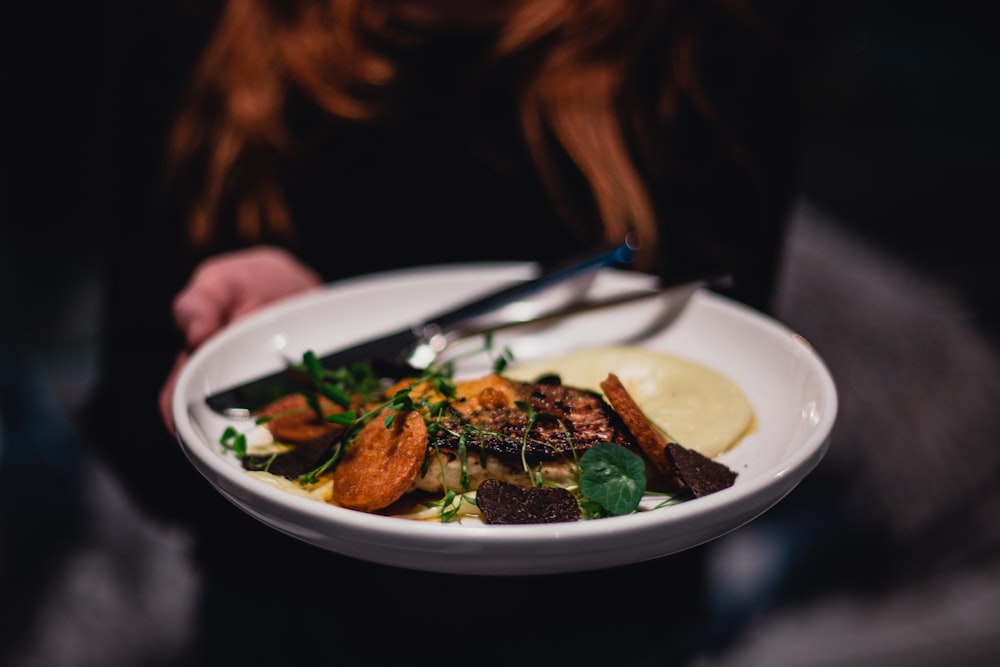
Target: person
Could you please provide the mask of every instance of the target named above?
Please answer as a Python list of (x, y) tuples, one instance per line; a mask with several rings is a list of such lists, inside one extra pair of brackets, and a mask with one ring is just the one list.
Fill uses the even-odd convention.
[[(554, 261), (635, 233), (643, 242), (637, 268), (666, 277), (723, 269), (732, 279), (722, 292), (764, 311), (769, 307), (795, 175), (796, 95), (783, 40), (781, 3), (585, 0), (526, 1), (366, 0), (289, 1), (229, 0), (206, 9), (186, 7), (170, 26), (187, 25), (186, 38), (168, 30), (175, 58), (156, 51), (125, 66), (168, 68), (137, 76), (146, 94), (127, 98), (123, 211), (113, 232), (126, 252), (109, 255), (103, 369), (85, 420), (93, 445), (148, 514), (191, 531), (207, 588), (197, 656), (209, 661), (237, 654), (250, 665), (310, 652), (373, 664), (477, 650), (477, 663), (515, 653), (539, 661), (575, 655), (629, 661), (664, 655), (681, 664), (698, 611), (699, 550), (607, 571), (539, 578), (463, 577), (377, 566), (322, 551), (268, 529), (227, 502), (188, 464), (172, 436), (167, 400), (186, 355), (231, 321), (281, 298), (342, 278), (407, 266), (490, 260)], [(162, 162), (164, 173), (138, 167)], [(393, 639), (368, 641), (372, 631)]]

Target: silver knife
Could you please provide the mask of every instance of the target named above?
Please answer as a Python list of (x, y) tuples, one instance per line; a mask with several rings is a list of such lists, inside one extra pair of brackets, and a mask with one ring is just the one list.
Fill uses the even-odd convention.
[[(359, 362), (388, 362), (397, 366), (405, 365), (414, 368), (426, 368), (439, 350), (456, 338), (501, 328), (505, 324), (487, 321), (490, 316), (511, 303), (578, 279), (592, 278), (600, 269), (607, 267), (617, 268), (628, 267), (633, 261), (638, 247), (630, 240), (620, 245), (552, 266), (543, 267), (538, 277), (518, 282), (402, 329), (333, 352), (319, 358), (320, 364), (329, 369), (341, 368)], [(231, 418), (248, 418), (258, 409), (283, 395), (313, 388), (312, 380), (305, 372), (290, 365), (280, 371), (221, 390), (206, 397), (205, 401), (212, 410)], [(653, 296), (658, 291), (652, 290), (632, 297)], [(509, 321), (509, 325), (522, 324), (528, 320)], [(577, 304), (576, 311), (589, 308)], [(535, 321), (545, 316), (528, 318)]]

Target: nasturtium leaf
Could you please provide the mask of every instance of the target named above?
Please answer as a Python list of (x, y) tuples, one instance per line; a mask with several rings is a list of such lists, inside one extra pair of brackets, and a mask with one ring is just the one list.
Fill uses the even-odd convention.
[(645, 467), (641, 458), (622, 446), (610, 443), (600, 443), (587, 450), (580, 460), (580, 490), (586, 498), (599, 504), (611, 515), (624, 515), (635, 511), (644, 493), (645, 487)]

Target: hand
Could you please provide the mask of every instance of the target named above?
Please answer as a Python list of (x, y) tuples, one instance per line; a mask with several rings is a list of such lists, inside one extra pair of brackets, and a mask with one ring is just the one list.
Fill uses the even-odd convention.
[(159, 403), (162, 418), (170, 433), (174, 432), (171, 405), (174, 385), (191, 352), (222, 328), (261, 307), (279, 300), (320, 286), (322, 281), (316, 273), (284, 249), (271, 246), (259, 246), (252, 248), (218, 255), (202, 262), (193, 273), (190, 280), (173, 301), (172, 308), (174, 321), (184, 336), (188, 347), (179, 353), (169, 375), (160, 392)]

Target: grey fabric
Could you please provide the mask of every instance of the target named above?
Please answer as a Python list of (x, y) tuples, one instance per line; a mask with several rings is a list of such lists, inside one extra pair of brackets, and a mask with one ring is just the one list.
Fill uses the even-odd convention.
[[(821, 211), (804, 204), (790, 233), (786, 264), (776, 311), (777, 317), (806, 337), (825, 360), (837, 383), (840, 406), (832, 444), (823, 466), (835, 467), (845, 481), (842, 500), (850, 513), (872, 519), (891, 540), (913, 541), (954, 521), (966, 525), (975, 520), (979, 506), (997, 491), (1000, 474), (1000, 356), (997, 343), (976, 327), (973, 316), (956, 294), (898, 258), (875, 250)], [(996, 540), (998, 533), (976, 535), (982, 540)]]

